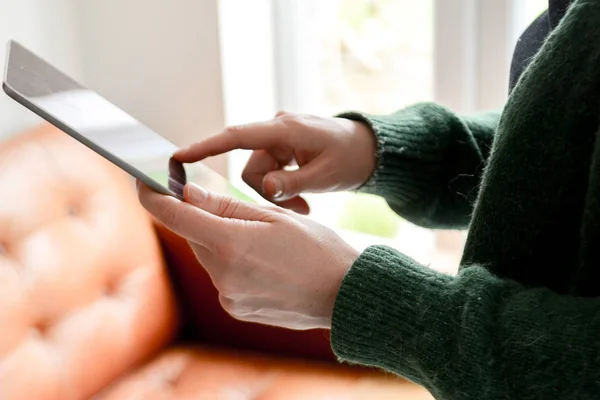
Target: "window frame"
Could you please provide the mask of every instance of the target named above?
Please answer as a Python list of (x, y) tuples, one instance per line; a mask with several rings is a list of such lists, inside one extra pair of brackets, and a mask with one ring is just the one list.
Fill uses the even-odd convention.
[[(444, 104), (458, 112), (471, 112), (501, 107), (506, 99), (508, 78), (513, 49), (523, 25), (524, 3), (520, 0), (433, 0), (435, 34), (434, 39), (434, 101)], [(320, 0), (271, 0), (273, 32), (277, 34), (273, 46), (275, 53), (276, 108), (303, 109), (312, 108), (308, 104), (311, 100), (309, 85), (301, 85), (299, 77), (303, 53), (311, 47), (298, 45), (306, 28), (298, 18), (306, 9), (315, 6)]]

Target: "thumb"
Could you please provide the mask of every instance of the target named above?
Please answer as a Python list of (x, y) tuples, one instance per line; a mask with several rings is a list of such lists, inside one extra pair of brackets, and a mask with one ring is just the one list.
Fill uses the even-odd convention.
[(263, 179), (263, 193), (266, 198), (279, 202), (291, 199), (299, 195), (304, 192), (311, 191), (319, 192), (326, 188), (326, 182), (324, 182), (326, 167), (320, 163), (313, 162), (292, 171), (279, 170), (268, 173)]
[(231, 197), (211, 193), (204, 189), (192, 183), (185, 185), (184, 194), (184, 200), (188, 203), (216, 216), (227, 219), (234, 219), (252, 221), (266, 221), (268, 216), (268, 211), (256, 205), (241, 201)]

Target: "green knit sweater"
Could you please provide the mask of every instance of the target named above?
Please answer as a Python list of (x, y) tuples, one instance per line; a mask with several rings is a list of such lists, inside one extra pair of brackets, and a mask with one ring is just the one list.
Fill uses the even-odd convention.
[(595, 140), (600, 123), (600, 0), (577, 0), (520, 79), (501, 112), (463, 118), (434, 103), (419, 104), (386, 116), (347, 113), (342, 116), (370, 124), (379, 139), (379, 163), (375, 174), (362, 190), (383, 196), (397, 213), (418, 225), (434, 228), (470, 228), (459, 275), (449, 276), (431, 270), (393, 249), (375, 245), (363, 252), (344, 278), (334, 309), (331, 337), (333, 350), (342, 361), (384, 368), (427, 387), (436, 398), (445, 400), (492, 399), (600, 399), (600, 140)]

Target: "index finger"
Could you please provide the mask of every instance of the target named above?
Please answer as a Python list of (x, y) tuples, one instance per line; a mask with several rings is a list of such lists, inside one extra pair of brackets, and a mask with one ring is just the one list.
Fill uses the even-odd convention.
[(186, 148), (178, 150), (173, 156), (177, 161), (185, 163), (191, 163), (203, 160), (208, 157), (214, 156), (238, 149), (253, 150), (268, 149), (285, 143), (287, 137), (285, 126), (278, 120), (272, 120), (270, 121), (262, 122), (230, 127), (218, 134), (200, 141)]

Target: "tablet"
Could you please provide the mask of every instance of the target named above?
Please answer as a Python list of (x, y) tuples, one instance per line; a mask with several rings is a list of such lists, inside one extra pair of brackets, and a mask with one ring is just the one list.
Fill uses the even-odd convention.
[[(223, 191), (227, 185), (222, 177), (207, 167), (184, 165), (171, 158), (177, 147), (171, 142), (140, 122), (98, 94), (73, 79), (17, 42), (9, 41), (7, 58), (3, 83), (3, 89), (11, 98), (136, 178), (140, 180), (157, 192), (183, 200), (183, 189), (188, 180), (201, 184), (220, 185), (219, 191)], [(190, 176), (191, 172), (201, 173), (202, 177)]]

